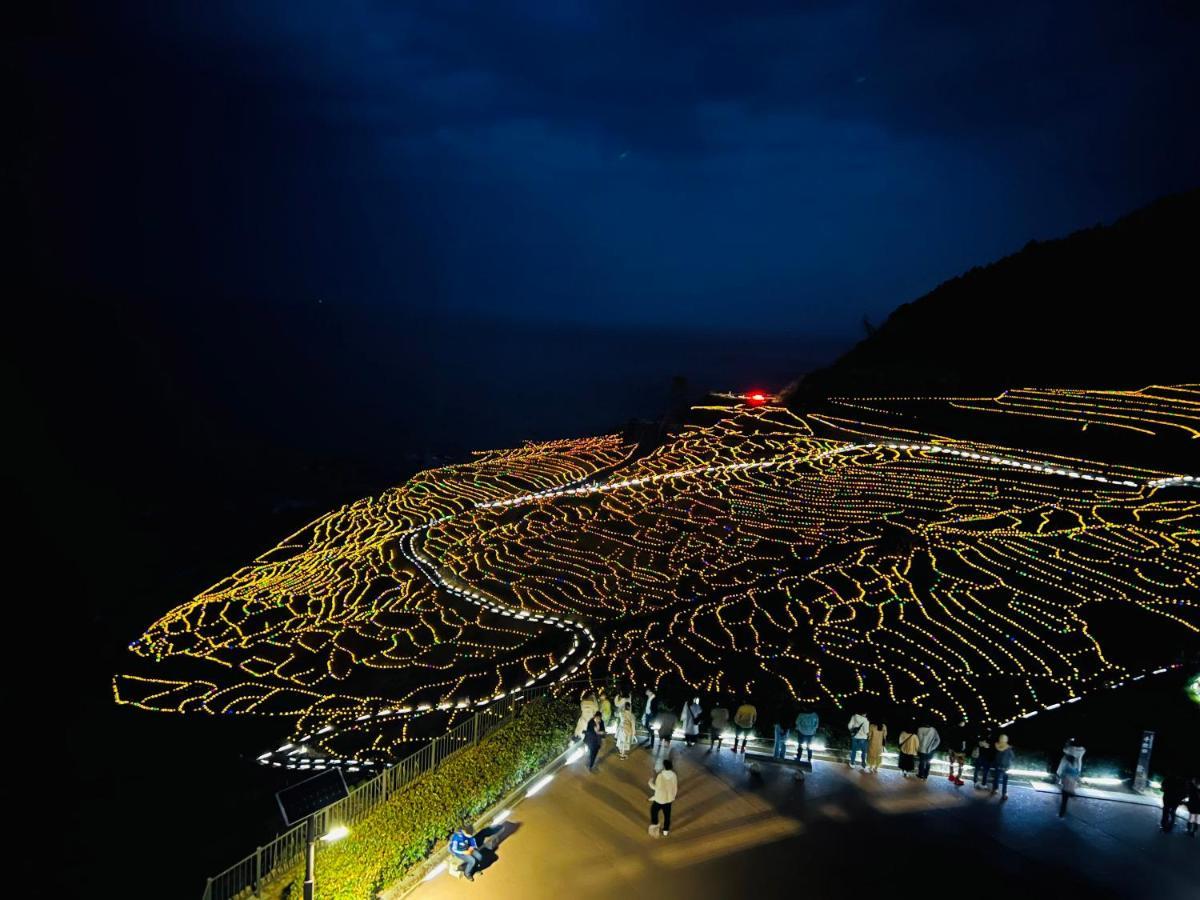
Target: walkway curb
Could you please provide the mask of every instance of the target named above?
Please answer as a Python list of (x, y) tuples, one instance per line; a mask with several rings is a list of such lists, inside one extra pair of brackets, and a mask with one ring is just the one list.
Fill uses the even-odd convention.
[[(502, 799), (490, 807), (472, 823), (474, 831), (487, 827), (498, 814), (506, 809), (513, 809), (526, 799), (527, 791), (533, 784), (565, 767), (569, 756), (583, 745), (572, 740), (566, 748)], [(448, 863), (450, 855), (446, 847), (442, 846), (411, 870), (409, 874), (377, 894), (378, 900), (402, 900), (414, 891), (443, 863)]]

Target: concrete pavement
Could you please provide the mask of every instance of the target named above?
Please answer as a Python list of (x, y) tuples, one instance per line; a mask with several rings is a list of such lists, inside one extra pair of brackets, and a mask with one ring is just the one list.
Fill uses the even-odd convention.
[(750, 893), (760, 897), (886, 897), (930, 894), (1021, 900), (1064, 892), (1095, 898), (1153, 897), (1159, 900), (1200, 898), (1200, 837), (1159, 833), (1157, 809), (1077, 798), (1062, 821), (1057, 816), (1058, 795), (1013, 784), (1007, 804), (969, 786), (957, 789), (943, 777), (922, 783), (891, 771), (869, 776), (838, 763), (819, 763), (804, 782), (796, 782), (794, 768), (763, 761), (755, 773), (729, 751), (708, 754), (703, 746), (687, 749), (677, 742), (672, 755), (680, 783), (670, 837), (655, 840), (647, 835), (649, 788), (654, 759), (642, 748), (622, 762), (607, 744), (594, 774), (580, 760), (563, 769), (542, 791), (514, 808), (494, 862), (471, 883), (442, 874), (411, 893), (413, 900), (585, 898), (734, 898)]

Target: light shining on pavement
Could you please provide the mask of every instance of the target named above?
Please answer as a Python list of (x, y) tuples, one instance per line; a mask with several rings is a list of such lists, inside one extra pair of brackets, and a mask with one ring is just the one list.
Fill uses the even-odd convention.
[(532, 797), (550, 783), (554, 776), (552, 775), (547, 775), (534, 784), (526, 793), (526, 797)]
[(447, 871), (448, 867), (448, 862), (442, 862), (435, 867), (424, 877), (423, 881), (430, 881)]
[(582, 758), (585, 754), (585, 750), (583, 747), (579, 747), (568, 756), (566, 760), (566, 764), (570, 764)]

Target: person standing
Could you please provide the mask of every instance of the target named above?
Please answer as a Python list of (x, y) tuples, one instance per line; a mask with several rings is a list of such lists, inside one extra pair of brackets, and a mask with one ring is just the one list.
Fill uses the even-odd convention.
[(448, 849), (452, 856), (461, 862), (463, 876), (469, 881), (473, 881), (473, 873), (480, 864), (482, 858), (475, 838), (468, 831), (469, 821), (465, 820), (451, 833)]
[(738, 753), (738, 741), (741, 740), (741, 752), (745, 753), (747, 737), (753, 735), (757, 714), (756, 707), (746, 699), (737, 709), (734, 716), (734, 725), (735, 737), (733, 751)]
[(625, 701), (618, 713), (615, 731), (617, 748), (621, 759), (627, 759), (629, 750), (634, 744), (636, 736), (636, 724), (629, 699)]
[(1189, 782), (1188, 794), (1185, 801), (1189, 814), (1187, 833), (1190, 837), (1195, 837), (1200, 828), (1200, 778), (1192, 777)]
[(618, 687), (616, 692), (616, 696), (614, 702), (614, 719), (619, 723), (621, 717), (621, 713), (627, 704), (631, 704), (632, 699), (628, 692)]
[(598, 696), (599, 711), (602, 717), (602, 720), (606, 728), (610, 727), (613, 723), (613, 711), (612, 702), (606, 693), (605, 688), (600, 688)]
[[(1012, 765), (1014, 757), (1014, 752), (1008, 741), (1006, 734), (1000, 734), (994, 746), (995, 754), (991, 764), (992, 776), (993, 780), (991, 794), (995, 794), (998, 788), (1002, 790), (1001, 797), (1002, 802), (1007, 800), (1008, 772)], [(1063, 803), (1065, 810), (1065, 799)]]
[[(964, 782), (962, 777), (965, 764), (972, 749), (970, 740), (966, 731), (960, 727), (954, 730), (948, 751), (949, 761), (949, 772), (948, 779), (958, 787), (963, 786)], [(957, 775), (955, 771), (957, 766)]]
[(710, 751), (715, 745), (719, 751), (723, 743), (724, 735), (729, 726), (729, 710), (724, 707), (715, 707), (710, 710), (709, 716), (710, 734)]
[(680, 715), (686, 746), (694, 746), (699, 734), (699, 721), (702, 711), (698, 695), (689, 703), (685, 703)]
[(917, 733), (910, 726), (901, 731), (898, 744), (899, 752), (899, 766), (905, 778), (914, 772), (917, 755), (919, 751), (919, 739)]
[(877, 773), (882, 763), (884, 746), (887, 735), (887, 727), (885, 723), (871, 723), (869, 729), (867, 757), (867, 763), (869, 770), (873, 773)]
[(773, 759), (782, 761), (786, 756), (786, 744), (792, 723), (791, 714), (787, 708), (781, 705), (777, 710), (776, 719), (773, 728)]
[(986, 789), (992, 765), (995, 758), (995, 748), (989, 736), (985, 733), (978, 739), (973, 758), (973, 781), (975, 788), (981, 788)]
[(1064, 745), (1062, 752), (1062, 757), (1056, 770), (1056, 774), (1061, 779), (1067, 766), (1067, 756), (1074, 757), (1074, 767), (1081, 772), (1083, 764), (1083, 759), (1085, 752), (1085, 748), (1079, 745), (1075, 738), (1070, 738)]
[(595, 694), (590, 691), (585, 690), (581, 696), (580, 707), (580, 715), (576, 725), (575, 734), (576, 739), (582, 737), (599, 708)]
[(853, 767), (856, 755), (861, 755), (861, 766), (865, 770), (867, 766), (866, 753), (869, 736), (869, 728), (870, 724), (865, 712), (860, 711), (855, 713), (850, 720), (848, 726), (851, 739), (851, 750), (848, 765)]
[(645, 693), (646, 700), (642, 716), (642, 723), (647, 732), (648, 738), (648, 746), (653, 750), (655, 742), (655, 735), (654, 726), (658, 712), (659, 701), (653, 689), (647, 688)]
[(658, 746), (656, 752), (661, 752), (664, 747), (669, 751), (671, 739), (678, 723), (678, 719), (675, 713), (665, 703), (660, 705), (660, 709), (655, 721), (655, 725), (658, 735)]
[(940, 736), (934, 726), (928, 722), (917, 729), (918, 744), (919, 742), (918, 755), (919, 764), (918, 771), (918, 777), (922, 780), (928, 780), (933, 756), (940, 744)]
[(801, 762), (801, 754), (807, 749), (807, 760), (811, 765), (812, 757), (812, 744), (819, 726), (819, 716), (815, 711), (808, 709), (800, 712), (797, 716), (795, 722), (798, 739), (798, 746), (796, 760)]
[(589, 772), (593, 771), (598, 753), (602, 745), (605, 729), (601, 713), (597, 712), (589, 723), (584, 735), (584, 741), (589, 753), (588, 766)]
[(1058, 768), (1061, 796), (1060, 806), (1058, 816), (1061, 818), (1065, 816), (1069, 799), (1077, 795), (1081, 775), (1080, 758), (1071, 753), (1064, 753)]
[(1162, 780), (1163, 809), (1160, 827), (1163, 832), (1171, 832), (1174, 826), (1177, 808), (1188, 798), (1189, 782), (1177, 773), (1170, 773)]
[[(648, 784), (653, 793), (650, 799), (650, 823), (648, 832), (651, 837), (667, 837), (670, 828), (672, 805), (677, 796), (678, 786), (677, 776), (673, 769), (673, 762), (669, 758), (664, 760), (662, 769)], [(659, 814), (661, 810), (663, 818), (661, 830), (659, 824)]]

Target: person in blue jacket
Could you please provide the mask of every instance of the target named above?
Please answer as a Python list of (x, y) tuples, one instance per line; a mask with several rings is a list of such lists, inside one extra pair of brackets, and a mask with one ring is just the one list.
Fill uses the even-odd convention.
[(451, 855), (461, 862), (463, 875), (469, 881), (473, 881), (473, 873), (480, 863), (481, 856), (476, 839), (467, 830), (469, 824), (465, 819), (462, 824), (452, 832), (449, 841), (449, 851)]
[(811, 765), (812, 759), (812, 743), (818, 729), (819, 721), (818, 713), (809, 709), (800, 712), (796, 717), (795, 724), (798, 737), (798, 744), (796, 760), (801, 761), (802, 754), (807, 750), (807, 760)]

